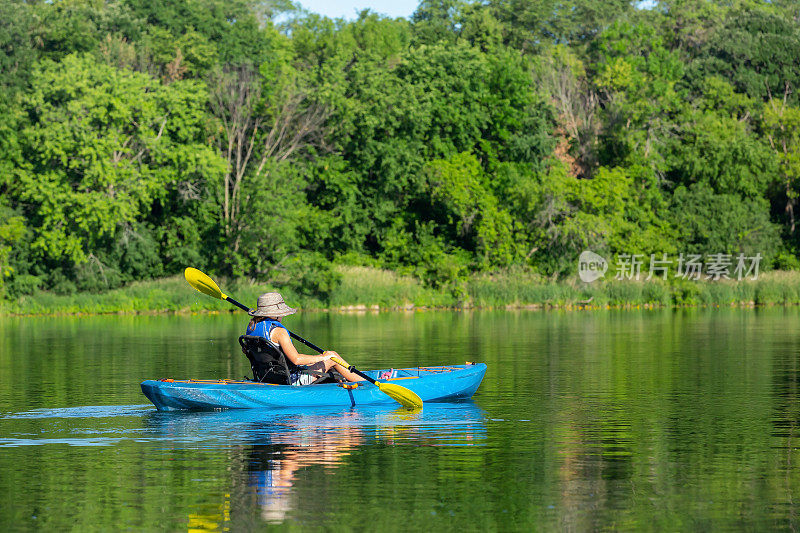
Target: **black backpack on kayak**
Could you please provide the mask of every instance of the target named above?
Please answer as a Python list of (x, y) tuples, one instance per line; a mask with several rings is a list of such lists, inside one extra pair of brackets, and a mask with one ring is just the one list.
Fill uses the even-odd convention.
[(334, 382), (338, 381), (331, 372), (320, 372), (299, 367), (288, 361), (284, 354), (272, 345), (264, 338), (260, 336), (242, 335), (238, 338), (243, 352), (249, 359), (253, 376), (252, 380), (258, 382), (285, 385), (291, 385), (291, 376), (293, 371), (312, 375), (318, 378), (313, 384)]

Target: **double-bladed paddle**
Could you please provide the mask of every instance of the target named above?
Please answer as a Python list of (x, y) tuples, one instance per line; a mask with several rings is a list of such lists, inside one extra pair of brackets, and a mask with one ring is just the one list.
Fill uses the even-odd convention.
[[(339, 357), (330, 358), (336, 363), (346, 368), (374, 385), (381, 391), (405, 407), (411, 409), (420, 409), (423, 405), (421, 398), (411, 390), (396, 384), (379, 382), (352, 366), (347, 366)], [(226, 301), (249, 313), (251, 309), (222, 292), (214, 280), (199, 270), (188, 266), (184, 273), (187, 282), (198, 291), (212, 297)], [(290, 331), (289, 333), (291, 337), (307, 345), (321, 354), (324, 350)]]

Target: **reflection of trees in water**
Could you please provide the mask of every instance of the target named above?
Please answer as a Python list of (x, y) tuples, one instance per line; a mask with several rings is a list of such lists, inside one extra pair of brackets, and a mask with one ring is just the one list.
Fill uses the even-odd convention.
[(796, 503), (800, 486), (797, 466), (798, 430), (800, 423), (800, 337), (768, 336), (760, 323), (720, 323), (720, 315), (712, 315), (687, 332), (682, 329), (675, 350), (669, 353), (667, 342), (654, 342), (659, 348), (652, 357), (640, 356), (632, 348), (604, 351), (616, 355), (591, 367), (597, 375), (607, 374), (615, 379), (586, 386), (587, 374), (576, 371), (576, 384), (569, 391), (592, 392), (600, 390), (603, 394), (564, 396), (555, 419), (560, 528), (586, 530), (623, 527), (632, 523), (644, 528), (728, 527), (798, 529)]
[(771, 418), (772, 428), (772, 436), (781, 440), (781, 445), (784, 450), (784, 461), (776, 467), (782, 472), (783, 486), (781, 491), (784, 494), (790, 528), (795, 531), (799, 528), (795, 494), (800, 488), (795, 471), (794, 460), (793, 456), (797, 447), (797, 430), (800, 418), (800, 347), (796, 341), (791, 348), (777, 351), (773, 360), (772, 379), (772, 388), (774, 400), (773, 414)]
[(800, 408), (798, 391), (800, 387), (800, 364), (798, 360), (800, 350), (786, 350), (781, 352), (784, 356), (773, 359), (772, 382), (772, 388), (775, 401), (772, 422), (774, 436), (783, 437), (791, 440), (795, 433), (800, 417)]
[(605, 521), (602, 510), (608, 507), (616, 508), (623, 507), (629, 495), (628, 490), (620, 491), (619, 487), (629, 487), (634, 474), (631, 423), (624, 409), (612, 402), (592, 405), (584, 400), (573, 398), (562, 414), (563, 419), (556, 430), (558, 444), (559, 464), (558, 472), (560, 491), (560, 507), (559, 528), (571, 530), (595, 530), (610, 526)]

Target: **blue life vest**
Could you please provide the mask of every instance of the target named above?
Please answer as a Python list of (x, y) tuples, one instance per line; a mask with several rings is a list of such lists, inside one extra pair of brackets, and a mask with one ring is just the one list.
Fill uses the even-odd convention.
[[(284, 325), (277, 321), (271, 320), (264, 320), (257, 323), (251, 328), (249, 322), (245, 334), (248, 335), (264, 337), (266, 339), (272, 344), (272, 341), (270, 336), (272, 331), (275, 327), (281, 327), (289, 331)], [(278, 346), (279, 350), (280, 346)]]

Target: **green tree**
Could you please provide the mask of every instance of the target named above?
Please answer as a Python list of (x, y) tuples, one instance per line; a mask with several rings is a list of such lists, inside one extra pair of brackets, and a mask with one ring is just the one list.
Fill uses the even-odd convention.
[(215, 137), (220, 153), (226, 158), (227, 170), (214, 188), (224, 246), (228, 249), (225, 264), (228, 271), (236, 274), (249, 273), (265, 275), (285, 256), (296, 249), (296, 217), (301, 217), (304, 204), (301, 195), (304, 180), (290, 164), (306, 155), (312, 155), (315, 147), (323, 144), (326, 109), (310, 100), (305, 92), (294, 83), (286, 83), (282, 76), (291, 76), (291, 66), (279, 63), (265, 63), (259, 73), (251, 66), (230, 67), (216, 72), (211, 79), (211, 107), (221, 126)]
[(436, 207), (443, 213), (451, 238), (462, 248), (476, 253), (479, 266), (486, 268), (509, 266), (520, 258), (521, 249), (517, 242), (512, 219), (508, 211), (501, 207), (499, 200), (493, 193), (489, 185), (489, 181), (477, 159), (472, 154), (462, 153), (445, 160), (437, 160), (427, 164), (428, 189)]
[[(330, 118), (337, 125), (331, 140), (343, 154), (349, 172), (344, 173), (360, 197), (354, 227), (364, 234), (366, 250), (380, 251), (382, 235), (398, 216), (407, 218), (410, 230), (414, 220), (429, 218), (430, 198), (426, 191), (425, 166), (431, 161), (449, 158), (463, 152), (472, 152), (490, 176), (503, 164), (524, 164), (536, 169), (552, 148), (549, 132), (552, 117), (549, 108), (531, 89), (531, 79), (520, 57), (510, 51), (484, 55), (478, 48), (461, 43), (451, 47), (438, 44), (409, 50), (391, 71), (374, 61), (357, 61), (348, 72), (351, 99)], [(337, 203), (317, 194), (313, 202), (336, 209)], [(501, 189), (502, 183), (489, 180), (490, 187)]]
[(463, 0), (422, 0), (411, 18), (413, 24), (415, 37), (420, 44), (432, 44), (443, 41), (453, 44), (458, 38), (465, 12), (470, 4)]
[(770, 265), (778, 250), (780, 231), (779, 227), (770, 221), (768, 202), (763, 198), (746, 199), (734, 194), (719, 194), (714, 192), (708, 184), (698, 183), (688, 187), (679, 187), (675, 192), (671, 205), (672, 214), (682, 242), (681, 251), (700, 254), (714, 254), (721, 253), (754, 255), (759, 252), (764, 259), (765, 265)]
[(576, 44), (589, 41), (614, 21), (622, 18), (634, 10), (634, 3), (627, 0), (616, 0), (604, 2), (597, 2), (590, 0), (549, 0), (538, 2), (529, 2), (525, 0), (490, 0), (486, 5), (494, 17), (504, 25), (507, 43), (511, 46), (526, 51), (538, 51), (540, 47), (552, 44)]
[(777, 159), (766, 144), (756, 136), (746, 120), (725, 116), (713, 110), (700, 113), (690, 113), (683, 116), (680, 132), (670, 142), (670, 148), (667, 152), (665, 177), (670, 183), (688, 185), (699, 182), (707, 183), (716, 193), (737, 194), (745, 198), (765, 198), (769, 187), (777, 173)]
[(31, 7), (24, 3), (12, 2), (3, 2), (0, 6), (0, 20), (4, 21), (0, 31), (0, 103), (9, 99), (10, 94), (25, 85), (31, 67), (38, 55), (34, 45), (34, 33), (36, 20)]
[[(90, 56), (70, 55), (60, 62), (44, 61), (34, 71), (31, 90), (19, 98), (19, 104), (26, 115), (28, 124), (20, 131), (24, 162), (17, 169), (11, 192), (25, 208), (25, 215), (33, 232), (30, 248), (39, 260), (70, 269), (92, 262), (101, 271), (118, 269), (119, 265), (106, 264), (100, 251), (113, 249), (116, 243), (126, 249), (129, 245), (118, 240), (142, 238), (141, 231), (153, 209), (164, 204), (171, 189), (218, 175), (224, 167), (222, 161), (203, 141), (204, 108), (207, 96), (203, 85), (195, 82), (180, 82), (165, 86), (145, 75), (117, 69), (100, 63)], [(136, 271), (136, 277), (145, 277), (148, 272)]]
[[(789, 234), (797, 241), (795, 230), (796, 222), (795, 208), (800, 191), (800, 108), (787, 104), (787, 99), (779, 100), (773, 98), (764, 106), (763, 119), (763, 126), (771, 147), (777, 156), (779, 169), (777, 173), (779, 177), (778, 182), (779, 195), (786, 218)], [(788, 97), (788, 86), (786, 90)]]
[(57, 0), (53, 2), (35, 3), (31, 9), (38, 22), (32, 36), (40, 49), (43, 56), (57, 61), (70, 53), (95, 52), (103, 38), (110, 34), (120, 36), (128, 40), (135, 40), (139, 38), (143, 27), (143, 21), (122, 2), (116, 1), (102, 3), (89, 0)]
[[(800, 87), (800, 65), (795, 59), (800, 56), (800, 29), (796, 22), (771, 6), (760, 4), (756, 9), (751, 6), (729, 12), (722, 27), (715, 31), (700, 56), (693, 64), (692, 78), (701, 78), (707, 74), (715, 74), (731, 81), (738, 91), (765, 101), (772, 95), (782, 95), (787, 84), (792, 87)], [(798, 94), (789, 94), (789, 102), (795, 105), (798, 101)]]
[[(134, 14), (147, 22), (151, 32), (158, 28), (166, 30), (178, 40), (187, 34), (194, 32), (200, 37), (192, 37), (191, 41), (208, 41), (217, 49), (223, 62), (237, 64), (247, 62), (259, 63), (265, 59), (269, 44), (265, 39), (251, 2), (244, 0), (125, 0), (125, 4)], [(263, 20), (264, 25), (271, 26), (271, 20)], [(271, 11), (267, 9), (266, 16), (270, 15)], [(183, 54), (188, 55), (184, 49)]]
[(170, 82), (184, 78), (194, 78), (204, 76), (218, 61), (218, 48), (204, 36), (193, 29), (189, 29), (178, 38), (167, 29), (156, 26), (148, 29), (139, 42), (138, 59), (139, 69), (164, 78)]
[(14, 248), (21, 246), (23, 242), (23, 239), (26, 234), (25, 221), (23, 217), (14, 213), (8, 206), (0, 205), (0, 298), (6, 296), (6, 280), (14, 274), (15, 270), (11, 263), (11, 258)]
[(563, 272), (569, 269), (580, 252), (586, 249), (612, 254), (619, 253), (671, 253), (676, 251), (676, 232), (666, 215), (667, 209), (646, 198), (648, 191), (640, 186), (647, 181), (641, 175), (647, 173), (646, 169), (600, 167), (592, 179), (579, 179), (569, 174), (567, 164), (554, 160), (548, 171), (540, 174), (533, 180), (521, 179), (510, 190), (510, 200), (517, 210), (517, 216), (526, 223), (532, 248), (528, 255), (547, 274)]
[(663, 172), (664, 148), (675, 134), (675, 129), (682, 121), (682, 115), (688, 110), (687, 91), (681, 84), (685, 70), (680, 54), (667, 48), (664, 39), (653, 26), (643, 23), (617, 22), (607, 29), (592, 44), (594, 83), (598, 90), (603, 111), (604, 130), (601, 135), (598, 156), (600, 163), (608, 166), (634, 164), (647, 166), (658, 172)]

